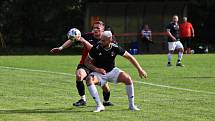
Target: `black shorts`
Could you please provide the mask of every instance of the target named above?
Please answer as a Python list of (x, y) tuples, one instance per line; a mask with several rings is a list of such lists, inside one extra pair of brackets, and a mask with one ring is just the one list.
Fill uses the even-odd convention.
[(181, 38), (181, 41), (185, 49), (188, 48), (192, 48), (192, 37), (187, 37), (185, 38)]
[(78, 65), (76, 69), (76, 70), (81, 69), (85, 70), (85, 71), (87, 74), (88, 76), (92, 71), (91, 70), (86, 67), (86, 66), (82, 64), (78, 64)]

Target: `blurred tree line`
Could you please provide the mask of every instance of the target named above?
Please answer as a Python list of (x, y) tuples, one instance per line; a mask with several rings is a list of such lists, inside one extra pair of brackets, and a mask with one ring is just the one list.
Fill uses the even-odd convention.
[(1, 33), (5, 42), (7, 46), (12, 47), (10, 46), (17, 47), (45, 47), (54, 45), (55, 46), (66, 39), (66, 34), (68, 30), (72, 27), (76, 27), (82, 29), (83, 21), (83, 13), (81, 10), (81, 3), (77, 0), (68, 0), (64, 1), (56, 0), (0, 0), (0, 21)]
[[(76, 27), (83, 31), (83, 27), (84, 29), (85, 7), (86, 3), (91, 2), (134, 2), (130, 0), (113, 1), (115, 0), (63, 0), (65, 1), (57, 0), (0, 0), (0, 31), (1, 47), (15, 47), (19, 48), (26, 47), (32, 47), (41, 48), (54, 47), (64, 42), (66, 38), (66, 34), (68, 30), (72, 27)], [(207, 41), (207, 43), (215, 45), (212, 37), (215, 33), (215, 25), (214, 21), (215, 15), (215, 0), (183, 0), (185, 1), (189, 1), (189, 12), (188, 14), (190, 18), (189, 20), (193, 23), (196, 33), (197, 39)], [(153, 0), (156, 1), (169, 1), (167, 0)], [(142, 0), (139, 0), (140, 3)]]

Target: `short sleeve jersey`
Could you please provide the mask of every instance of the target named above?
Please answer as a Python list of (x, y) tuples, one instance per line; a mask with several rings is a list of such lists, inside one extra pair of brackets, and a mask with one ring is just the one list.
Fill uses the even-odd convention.
[(97, 45), (92, 48), (89, 53), (89, 57), (93, 60), (94, 65), (99, 68), (102, 68), (106, 70), (106, 72), (110, 72), (115, 66), (115, 58), (118, 54), (119, 55), (123, 56), (125, 52), (125, 50), (119, 46), (113, 43), (111, 43), (111, 47), (108, 49), (107, 50), (101, 47), (100, 44)]
[(191, 23), (190, 22), (187, 22), (180, 24), (180, 35), (182, 38), (185, 37), (191, 37), (192, 35), (192, 31), (191, 31), (193, 27)]
[[(94, 46), (94, 45), (98, 44), (98, 43), (100, 40), (94, 37), (93, 34), (94, 33), (87, 33), (81, 36), (91, 44)], [(84, 64), (84, 60), (85, 60), (89, 52), (89, 48), (88, 50), (85, 46), (82, 51), (82, 56), (80, 62), (80, 64)]]
[[(177, 39), (181, 38), (180, 37), (180, 34), (179, 25), (173, 22), (172, 22), (165, 28), (168, 29), (169, 29), (171, 34)], [(169, 36), (168, 38), (168, 42), (173, 42), (173, 41)]]

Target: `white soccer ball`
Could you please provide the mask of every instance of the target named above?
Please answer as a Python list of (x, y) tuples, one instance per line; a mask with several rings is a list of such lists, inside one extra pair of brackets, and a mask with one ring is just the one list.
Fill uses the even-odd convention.
[(72, 30), (71, 28), (67, 34), (68, 39), (73, 40), (73, 41), (80, 38), (81, 37), (81, 33), (80, 30), (79, 30), (76, 28), (72, 28)]

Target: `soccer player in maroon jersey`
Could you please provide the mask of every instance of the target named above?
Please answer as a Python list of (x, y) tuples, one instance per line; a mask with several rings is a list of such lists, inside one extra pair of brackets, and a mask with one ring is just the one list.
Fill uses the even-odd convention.
[[(97, 21), (93, 24), (93, 28), (92, 32), (86, 34), (79, 38), (76, 38), (77, 41), (82, 42), (80, 43), (84, 45), (84, 47), (82, 51), (82, 56), (80, 62), (77, 67), (76, 72), (76, 87), (81, 98), (81, 99), (74, 103), (72, 104), (75, 106), (82, 106), (86, 105), (85, 87), (83, 82), (91, 70), (87, 68), (84, 64), (84, 61), (87, 56), (89, 51), (92, 47), (93, 45), (97, 44), (100, 40), (101, 36), (104, 31), (105, 26), (103, 22), (101, 21)], [(110, 89), (108, 85), (107, 85), (103, 87), (103, 94), (104, 100), (103, 105), (106, 106), (112, 106), (113, 104), (109, 101), (110, 95)], [(50, 51), (53, 53), (57, 53), (61, 51), (65, 48), (69, 48), (67, 47), (71, 46), (72, 42), (71, 40), (67, 40), (62, 46), (55, 48), (54, 48)]]

